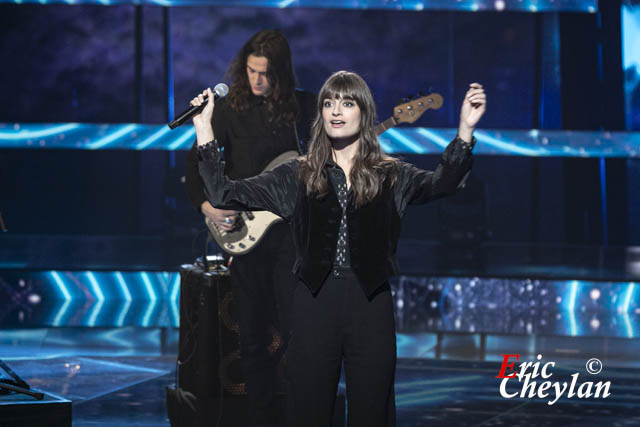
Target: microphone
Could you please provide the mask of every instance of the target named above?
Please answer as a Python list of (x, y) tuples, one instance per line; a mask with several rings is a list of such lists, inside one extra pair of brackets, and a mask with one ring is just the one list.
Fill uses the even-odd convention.
[[(182, 124), (197, 114), (206, 106), (206, 102), (199, 106), (192, 106), (179, 115), (179, 116), (169, 123), (168, 122), (168, 126), (172, 129), (174, 129)], [(227, 95), (229, 89), (227, 85), (223, 83), (218, 83), (214, 88), (214, 100), (216, 100)], [(203, 100), (208, 101), (208, 96), (205, 96)]]

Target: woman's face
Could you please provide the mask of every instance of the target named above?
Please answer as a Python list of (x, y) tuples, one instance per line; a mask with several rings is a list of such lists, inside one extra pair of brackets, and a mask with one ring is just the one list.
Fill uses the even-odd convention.
[(325, 132), (332, 139), (344, 139), (352, 137), (360, 133), (360, 128), (361, 112), (359, 107), (354, 100), (346, 98), (338, 99), (324, 99), (322, 106), (322, 114)]

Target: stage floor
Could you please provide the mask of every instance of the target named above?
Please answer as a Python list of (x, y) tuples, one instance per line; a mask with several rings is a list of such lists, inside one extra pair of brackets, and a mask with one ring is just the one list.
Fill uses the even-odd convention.
[[(571, 382), (571, 374), (579, 373), (576, 389), (584, 382), (610, 381), (610, 396), (606, 398), (567, 398), (567, 393), (551, 406), (547, 403), (554, 395), (552, 387), (548, 398), (505, 398), (500, 395), (500, 379), (496, 379), (501, 363), (499, 355), (482, 355), (475, 351), (452, 353), (452, 348), (446, 346), (439, 357), (400, 358), (397, 365), (396, 392), (398, 426), (581, 426), (626, 426), (639, 424), (638, 399), (640, 392), (640, 362), (632, 356), (616, 361), (603, 358), (603, 370), (595, 376), (585, 371), (585, 354), (546, 353), (542, 362), (555, 361), (550, 381)], [(175, 343), (172, 338), (173, 331), (151, 331), (140, 328), (128, 329), (128, 338), (140, 342), (140, 348), (131, 348), (124, 330), (111, 330), (111, 340), (98, 347), (86, 337), (99, 331), (86, 328), (68, 328), (65, 333), (39, 346), (21, 346), (19, 341), (2, 340), (0, 351), (8, 365), (32, 386), (58, 395), (73, 401), (73, 426), (169, 426), (165, 404), (165, 388), (175, 383)], [(507, 392), (518, 393), (522, 386), (516, 380), (510, 380)], [(155, 347), (149, 334), (158, 339), (164, 335), (166, 342), (157, 341)], [(531, 360), (530, 356), (523, 355), (520, 360)]]

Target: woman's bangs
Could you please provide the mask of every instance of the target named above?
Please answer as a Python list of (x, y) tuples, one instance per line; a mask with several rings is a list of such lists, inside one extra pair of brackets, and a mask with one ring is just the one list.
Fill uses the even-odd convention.
[(364, 105), (364, 98), (361, 93), (357, 80), (351, 76), (345, 75), (340, 75), (335, 78), (327, 82), (320, 95), (319, 100), (330, 99), (345, 99), (355, 101), (361, 109)]

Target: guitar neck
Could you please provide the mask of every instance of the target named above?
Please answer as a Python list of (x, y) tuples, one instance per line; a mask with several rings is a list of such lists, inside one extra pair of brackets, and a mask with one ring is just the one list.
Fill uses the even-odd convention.
[(387, 130), (395, 126), (397, 123), (396, 119), (392, 116), (382, 122), (377, 125), (376, 125), (375, 129), (376, 135), (380, 135), (381, 134)]

